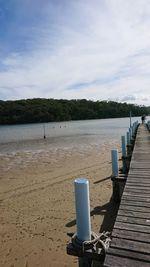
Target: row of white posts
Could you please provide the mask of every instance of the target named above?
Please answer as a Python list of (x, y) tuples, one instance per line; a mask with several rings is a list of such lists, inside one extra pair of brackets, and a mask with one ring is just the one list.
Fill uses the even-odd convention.
[[(81, 241), (90, 241), (91, 239), (91, 227), (90, 212), (90, 208), (89, 187), (89, 182), (87, 179), (83, 178), (79, 178), (74, 181), (75, 193), (75, 200), (76, 216), (77, 234), (77, 238)], [(138, 121), (136, 121), (130, 127), (126, 135), (126, 137), (124, 136), (121, 137), (122, 145), (122, 157), (126, 157), (128, 152), (127, 153), (126, 147), (130, 145), (133, 137), (135, 136), (138, 124)], [(119, 175), (118, 154), (118, 150), (113, 149), (111, 152), (112, 160), (112, 177), (118, 177)], [(89, 266), (88, 260), (87, 260), (83, 258), (79, 258), (79, 266)]]
[[(134, 140), (136, 132), (138, 125), (138, 121), (137, 121), (133, 123), (133, 124), (128, 130), (126, 134), (126, 136), (121, 136), (121, 144), (122, 150), (123, 168), (123, 173), (125, 173), (127, 172), (126, 168), (125, 161), (124, 159), (129, 155), (130, 151), (130, 149), (129, 149), (132, 144), (133, 139)], [(117, 149), (113, 149), (112, 151), (111, 149), (112, 166), (112, 177), (117, 177), (119, 176), (119, 172), (118, 155), (118, 151)]]

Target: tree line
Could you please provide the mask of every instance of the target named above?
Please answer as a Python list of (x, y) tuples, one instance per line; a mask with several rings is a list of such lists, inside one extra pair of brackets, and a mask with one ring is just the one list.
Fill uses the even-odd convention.
[(51, 99), (36, 98), (32, 99), (27, 99), (11, 101), (6, 101), (0, 100), (0, 125), (11, 124), (32, 123), (47, 122), (51, 122), (64, 121), (75, 120), (98, 119), (107, 118), (128, 117), (131, 110), (133, 116), (140, 116), (143, 114), (147, 115), (150, 114), (150, 107), (148, 107), (131, 104), (114, 102), (115, 101), (94, 101), (83, 99), (77, 100)]

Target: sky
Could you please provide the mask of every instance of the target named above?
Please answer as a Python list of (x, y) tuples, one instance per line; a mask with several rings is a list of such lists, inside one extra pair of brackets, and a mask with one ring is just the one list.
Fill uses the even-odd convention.
[(138, 0), (134, 1), (130, 0), (0, 0), (0, 100), (10, 100), (32, 98), (78, 99), (105, 100), (110, 100), (150, 106), (150, 0)]

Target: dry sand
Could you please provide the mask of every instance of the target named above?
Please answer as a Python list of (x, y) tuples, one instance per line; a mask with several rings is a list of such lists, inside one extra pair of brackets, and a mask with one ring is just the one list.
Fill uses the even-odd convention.
[(11, 267), (33, 267), (37, 266), (44, 267), (62, 267), (66, 266), (71, 267), (77, 266), (77, 258), (66, 255), (66, 244), (70, 239), (67, 233), (71, 233), (76, 231), (73, 185), (74, 179), (78, 177), (85, 177), (89, 179), (90, 184), (91, 216), (92, 230), (96, 232), (112, 229), (114, 216), (116, 212), (116, 208), (110, 200), (112, 192), (112, 187), (110, 177), (111, 173), (110, 150), (114, 147), (119, 147), (119, 145), (111, 143), (106, 143), (100, 146), (92, 146), (85, 149), (78, 148), (54, 151), (53, 153), (43, 152), (36, 154), (30, 152), (4, 155), (0, 157), (0, 258), (0, 266)]

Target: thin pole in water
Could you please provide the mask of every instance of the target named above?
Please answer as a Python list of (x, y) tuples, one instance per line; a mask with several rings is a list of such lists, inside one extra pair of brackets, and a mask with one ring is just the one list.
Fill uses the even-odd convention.
[(45, 123), (43, 126), (44, 134), (43, 138), (46, 139), (46, 134)]

